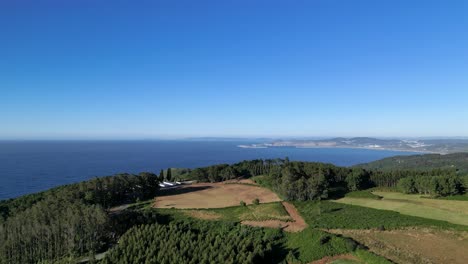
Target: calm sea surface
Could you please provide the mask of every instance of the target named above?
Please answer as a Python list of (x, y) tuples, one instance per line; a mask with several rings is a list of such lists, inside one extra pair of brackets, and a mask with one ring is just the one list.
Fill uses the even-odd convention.
[(292, 160), (313, 161), (327, 162), (342, 166), (348, 166), (397, 155), (409, 155), (414, 153), (391, 151), (382, 151), (358, 149), (318, 148), (309, 149), (285, 148), (250, 149), (236, 147), (240, 144), (248, 144), (253, 142), (213, 141), (26, 141), (24, 142), (0, 142), (0, 200), (40, 191), (56, 186), (80, 181), (99, 176), (105, 176), (123, 172), (134, 173), (145, 171), (159, 172), (160, 169), (169, 167), (192, 168), (221, 163), (232, 163), (244, 160), (260, 158), (281, 158), (288, 157)]

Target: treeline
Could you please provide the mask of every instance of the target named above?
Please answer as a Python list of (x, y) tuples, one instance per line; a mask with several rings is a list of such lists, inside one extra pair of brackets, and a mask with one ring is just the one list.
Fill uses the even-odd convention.
[(97, 178), (75, 184), (65, 185), (35, 194), (26, 195), (18, 198), (0, 201), (0, 221), (18, 213), (49, 197), (56, 197), (65, 199), (73, 202), (80, 201), (86, 204), (93, 205), (97, 204), (105, 208), (109, 208), (113, 206), (138, 200), (148, 199), (153, 197), (158, 189), (158, 178), (155, 174), (145, 172), (138, 175), (128, 174), (120, 174), (112, 176)]
[(350, 169), (342, 168), (327, 164), (308, 162), (290, 162), (286, 159), (281, 165), (281, 166), (273, 170), (267, 175), (270, 179), (272, 189), (279, 194), (285, 199), (290, 200), (296, 200), (303, 201), (307, 200), (326, 199), (329, 195), (330, 189), (339, 185), (347, 184), (345, 181)]
[(270, 159), (264, 160), (258, 159), (254, 160), (240, 162), (232, 165), (226, 164), (215, 165), (201, 168), (197, 168), (189, 171), (184, 175), (181, 175), (181, 177), (185, 176), (190, 179), (197, 180), (203, 182), (218, 182), (232, 179), (240, 177), (246, 178), (264, 174), (268, 174), (272, 169), (281, 165), (285, 161), (281, 159)]
[(291, 161), (287, 158), (283, 159), (275, 159), (243, 161), (232, 165), (224, 164), (195, 169), (188, 172), (187, 177), (188, 178), (204, 182), (216, 182), (239, 178), (248, 178), (261, 175), (268, 177), (267, 181), (273, 190), (288, 200), (307, 200), (324, 199), (328, 197), (329, 193), (329, 189), (336, 186), (349, 185), (351, 189), (359, 189), (367, 187), (370, 183), (368, 173), (361, 169), (351, 169), (322, 163), (310, 162), (303, 162)]
[(48, 198), (21, 212), (12, 217), (8, 218), (4, 224), (0, 225), (0, 256), (2, 256), (0, 263), (36, 263), (42, 260), (57, 260), (65, 256), (79, 256), (92, 251), (97, 252), (104, 244), (108, 219), (106, 212), (99, 205), (87, 206), (78, 201), (74, 202), (58, 198)]
[(2, 218), (0, 218), (0, 263), (34, 263), (50, 260), (58, 260), (64, 257), (80, 256), (89, 252), (97, 252), (104, 246), (107, 241), (115, 237), (115, 232), (107, 226), (110, 220), (105, 209), (125, 203), (129, 203), (154, 197), (159, 186), (156, 175), (149, 173), (141, 173), (140, 175), (122, 174), (114, 176), (99, 178), (79, 183), (59, 187), (40, 193), (0, 202), (0, 207)]
[(312, 162), (305, 162), (291, 161), (287, 158), (283, 159), (275, 159), (243, 161), (232, 165), (224, 164), (195, 169), (188, 172), (187, 177), (191, 179), (202, 181), (216, 182), (238, 178), (249, 178), (254, 176), (263, 175), (267, 178), (268, 185), (285, 199), (290, 200), (299, 200), (303, 201), (308, 200), (325, 199), (329, 197), (330, 190), (337, 187), (346, 187), (352, 190), (358, 190), (370, 187), (372, 184), (370, 180), (368, 171), (358, 168), (348, 168), (335, 166), (331, 164)]
[(358, 166), (367, 170), (381, 170), (386, 171), (403, 170), (401, 171), (412, 170), (424, 171), (436, 169), (455, 169), (460, 175), (468, 175), (468, 153), (464, 153), (456, 153), (443, 155), (439, 154), (426, 154), (422, 155), (400, 156), (391, 157), (376, 161), (365, 164), (358, 165)]
[(312, 174), (319, 171), (319, 167), (327, 175), (331, 175), (336, 178), (337, 181), (342, 181), (350, 169), (336, 166), (330, 164), (311, 162), (303, 162), (291, 161), (287, 158), (283, 159), (267, 159), (265, 160), (259, 159), (239, 162), (231, 165), (227, 164), (216, 165), (190, 170), (184, 176), (190, 179), (205, 182), (216, 182), (238, 178), (248, 178), (260, 175), (279, 175), (285, 171), (284, 169), (290, 169), (289, 173), (297, 174), (298, 176)]
[[(453, 168), (441, 169), (419, 170), (366, 170), (359, 167), (345, 168), (323, 163), (290, 161), (287, 159), (275, 159), (243, 161), (232, 165), (224, 164), (211, 166), (189, 170), (184, 176), (188, 178), (204, 182), (216, 182), (238, 178), (246, 178), (261, 175), (267, 178), (262, 181), (269, 183), (267, 185), (285, 199), (303, 201), (308, 200), (327, 199), (334, 190), (355, 191), (375, 187), (397, 188), (398, 184), (401, 179), (409, 177), (416, 178), (433, 178), (449, 176), (454, 178), (458, 175), (457, 170)], [(450, 195), (443, 191), (436, 191), (441, 195)]]
[(381, 171), (379, 170), (369, 170), (370, 176), (370, 180), (374, 186), (381, 187), (385, 187), (392, 188), (397, 187), (399, 180), (403, 178), (410, 177), (422, 177), (445, 176), (453, 176), (457, 175), (457, 171), (452, 168), (448, 169), (441, 169), (419, 170), (396, 170), (398, 169)]
[(272, 261), (271, 255), (275, 241), (279, 240), (283, 236), (280, 231), (243, 226), (239, 224), (207, 221), (179, 221), (164, 225), (155, 224), (133, 227), (119, 240), (119, 244), (110, 251), (103, 260), (102, 264), (119, 263), (159, 263), (163, 264), (182, 263), (206, 264), (213, 263), (268, 263)]
[(401, 192), (411, 194), (417, 193), (435, 196), (442, 196), (457, 195), (463, 193), (465, 189), (463, 181), (459, 176), (453, 175), (445, 175), (443, 176), (428, 176), (408, 177), (400, 179), (398, 183), (398, 188)]

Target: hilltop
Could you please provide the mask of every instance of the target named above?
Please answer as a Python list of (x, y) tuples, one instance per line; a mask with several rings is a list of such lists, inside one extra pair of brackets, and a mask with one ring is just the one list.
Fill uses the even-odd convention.
[[(159, 175), (149, 172), (134, 174), (121, 174), (58, 187), (42, 192), (0, 202), (0, 264), (15, 263), (222, 263), (328, 263), (332, 260), (354, 260), (346, 263), (463, 263), (467, 258), (468, 233), (466, 183), (451, 170), (403, 171), (368, 171), (361, 168), (340, 167), (327, 163), (292, 161), (286, 159), (248, 160), (233, 164), (221, 164), (184, 170), (169, 169), (161, 171)], [(170, 180), (180, 182), (175, 185), (159, 185)], [(434, 241), (438, 241), (434, 251)]]
[(370, 170), (420, 170), (443, 169), (455, 169), (464, 174), (468, 174), (468, 153), (455, 153), (446, 155), (434, 154), (417, 155), (407, 156), (399, 156), (391, 157), (376, 161), (355, 166), (358, 167)]

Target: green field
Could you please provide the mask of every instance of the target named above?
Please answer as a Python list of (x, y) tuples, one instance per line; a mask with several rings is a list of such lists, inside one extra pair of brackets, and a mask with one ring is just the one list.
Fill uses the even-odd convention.
[(360, 191), (356, 191), (350, 192), (345, 195), (345, 197), (354, 198), (361, 198), (374, 199), (378, 200), (382, 199), (382, 197), (377, 195), (374, 193), (368, 190), (364, 190)]
[(379, 200), (362, 198), (346, 197), (335, 201), (341, 203), (362, 206), (377, 209), (396, 211), (402, 214), (438, 220), (447, 221), (447, 222), (462, 225), (468, 225), (468, 201), (432, 199), (425, 198), (420, 195), (412, 195), (393, 192), (374, 192), (374, 194), (384, 198)]
[[(468, 226), (454, 224), (444, 221), (407, 215), (402, 214), (394, 211), (386, 210), (380, 210), (366, 207), (328, 201), (320, 202), (294, 202), (294, 204), (305, 220), (311, 227), (326, 229), (368, 229), (383, 228), (386, 230), (398, 229), (408, 227), (430, 227), (446, 229), (464, 230), (468, 230)], [(363, 200), (375, 201), (370, 199), (360, 199)]]
[(323, 258), (323, 257), (349, 253), (356, 249), (357, 244), (354, 241), (318, 230), (318, 229), (307, 228), (303, 231), (298, 233), (286, 233), (287, 241), (285, 246), (294, 252), (294, 258), (289, 257), (289, 262), (296, 263), (306, 263)]

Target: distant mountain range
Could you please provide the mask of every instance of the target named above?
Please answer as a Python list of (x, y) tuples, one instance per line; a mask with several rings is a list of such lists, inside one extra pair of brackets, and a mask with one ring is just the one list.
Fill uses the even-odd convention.
[(239, 145), (239, 147), (248, 148), (290, 147), (307, 148), (359, 148), (381, 150), (409, 151), (414, 152), (433, 153), (446, 154), (460, 152), (468, 152), (468, 139), (381, 139), (366, 137), (356, 137), (352, 138), (335, 138), (316, 140), (277, 140), (264, 143), (244, 145)]

